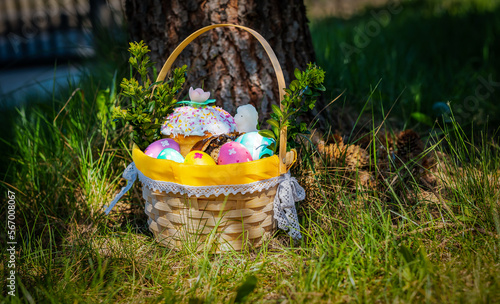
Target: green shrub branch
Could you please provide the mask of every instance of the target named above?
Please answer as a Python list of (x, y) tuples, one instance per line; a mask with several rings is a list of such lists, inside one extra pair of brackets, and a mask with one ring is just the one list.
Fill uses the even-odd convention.
[(272, 107), (271, 119), (267, 120), (268, 124), (271, 126), (271, 130), (263, 130), (258, 132), (263, 136), (276, 140), (276, 144), (271, 147), (275, 152), (279, 150), (280, 135), (280, 131), (287, 127), (287, 145), (288, 149), (294, 148), (296, 136), (301, 133), (307, 133), (307, 123), (297, 121), (299, 117), (313, 109), (320, 94), (326, 90), (323, 84), (325, 75), (325, 71), (315, 64), (309, 63), (307, 68), (304, 72), (297, 69), (294, 72), (295, 78), (285, 90), (285, 94), (284, 98), (281, 102), (283, 108), (273, 104)]
[(164, 117), (173, 112), (173, 109), (177, 101), (176, 97), (177, 93), (182, 87), (185, 81), (186, 65), (180, 68), (174, 69), (173, 73), (166, 81), (152, 82), (149, 76), (149, 73), (154, 65), (147, 54), (150, 51), (143, 41), (130, 43), (129, 51), (130, 55), (129, 61), (130, 65), (130, 79), (124, 78), (119, 86), (123, 89), (120, 94), (124, 101), (129, 106), (115, 108), (114, 113), (115, 118), (123, 119), (133, 127), (133, 141), (143, 150), (151, 143), (161, 138), (161, 127)]

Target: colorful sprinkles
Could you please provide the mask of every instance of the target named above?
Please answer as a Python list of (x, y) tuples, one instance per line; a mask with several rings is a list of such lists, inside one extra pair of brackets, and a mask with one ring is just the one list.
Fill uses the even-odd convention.
[(212, 106), (207, 106), (199, 108), (188, 106), (183, 106), (174, 109), (174, 112), (169, 115), (163, 125), (161, 133), (165, 135), (171, 135), (175, 136), (180, 135), (188, 136), (192, 135), (197, 136), (202, 136), (208, 133), (216, 135), (233, 132), (235, 131), (235, 122), (233, 117), (226, 111), (220, 107)]

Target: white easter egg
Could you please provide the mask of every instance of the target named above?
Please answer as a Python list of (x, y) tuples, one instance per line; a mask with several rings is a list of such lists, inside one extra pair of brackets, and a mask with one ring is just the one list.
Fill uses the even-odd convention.
[(271, 156), (275, 153), (267, 147), (275, 142), (273, 139), (264, 137), (257, 132), (248, 132), (238, 137), (235, 141), (245, 146), (252, 156), (253, 160), (257, 160), (261, 158), (265, 155)]

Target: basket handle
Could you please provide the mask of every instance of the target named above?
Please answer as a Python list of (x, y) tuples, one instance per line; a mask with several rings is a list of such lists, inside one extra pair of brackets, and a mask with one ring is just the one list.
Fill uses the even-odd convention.
[[(284, 98), (285, 82), (283, 73), (277, 57), (267, 41), (257, 32), (254, 30), (240, 25), (228, 24), (214, 24), (200, 29), (194, 32), (178, 45), (175, 49), (169, 56), (159, 73), (156, 82), (163, 81), (170, 70), (174, 62), (185, 47), (196, 38), (202, 34), (212, 29), (220, 27), (235, 27), (246, 31), (253, 35), (260, 43), (264, 48), (269, 57), (277, 78), (280, 102), (280, 107), (283, 111), (283, 106), (281, 102)], [(279, 165), (279, 173), (280, 175), (287, 172), (287, 168), (285, 164), (286, 160), (287, 131), (285, 127), (280, 133)]]

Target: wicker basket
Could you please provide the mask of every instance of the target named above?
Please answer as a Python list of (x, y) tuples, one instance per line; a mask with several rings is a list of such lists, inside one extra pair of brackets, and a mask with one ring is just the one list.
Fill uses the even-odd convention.
[[(171, 248), (179, 249), (187, 246), (194, 250), (208, 250), (212, 252), (221, 252), (261, 246), (264, 241), (272, 235), (276, 228), (276, 224), (273, 215), (273, 203), (278, 186), (276, 185), (263, 191), (254, 193), (221, 195), (217, 196), (212, 195), (199, 197), (152, 190), (146, 186), (143, 187), (143, 196), (146, 201), (145, 211), (148, 216), (149, 229), (153, 232), (157, 241)], [(156, 81), (163, 81), (175, 60), (182, 50), (195, 38), (211, 29), (219, 27), (236, 27), (249, 32), (261, 43), (269, 56), (277, 77), (281, 101), (283, 97), (285, 85), (283, 74), (275, 54), (265, 39), (255, 31), (242, 26), (227, 24), (206, 26), (192, 34), (177, 47), (167, 60)], [(275, 156), (276, 170), (272, 175), (276, 177), (287, 172), (287, 165), (292, 165), (294, 155), (286, 155), (286, 129), (281, 134), (279, 157)], [(173, 175), (180, 174), (174, 170), (165, 173)], [(136, 156), (139, 152), (132, 156), (138, 167)], [(227, 183), (220, 185), (227, 187)], [(245, 164), (236, 164), (243, 167)]]
[(171, 248), (189, 247), (193, 250), (199, 250), (208, 245), (208, 250), (218, 252), (230, 250), (241, 250), (247, 246), (252, 247), (260, 247), (263, 241), (270, 237), (276, 228), (273, 216), (273, 200), (276, 193), (276, 186), (264, 192), (242, 195), (216, 196), (194, 198), (183, 195), (167, 194), (151, 190), (145, 186), (143, 192), (146, 202), (145, 212), (149, 217), (148, 222), (150, 230), (154, 233), (156, 240)]

